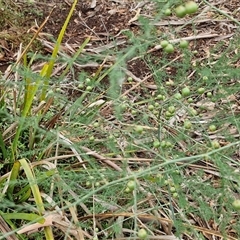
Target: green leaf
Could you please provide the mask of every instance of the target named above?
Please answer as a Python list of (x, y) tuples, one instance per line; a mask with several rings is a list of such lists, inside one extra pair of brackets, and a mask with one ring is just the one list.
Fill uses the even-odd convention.
[(3, 213), (2, 216), (5, 220), (14, 219), (25, 220), (37, 222), (41, 224), (44, 224), (45, 220), (44, 218), (37, 214), (31, 213)]

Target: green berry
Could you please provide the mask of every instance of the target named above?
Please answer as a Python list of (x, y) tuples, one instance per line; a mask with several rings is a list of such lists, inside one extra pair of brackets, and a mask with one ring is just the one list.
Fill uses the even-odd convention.
[(127, 104), (123, 103), (121, 104), (120, 105), (120, 109), (123, 111), (127, 109)]
[(161, 143), (157, 140), (153, 142), (154, 149), (155, 148), (156, 148), (160, 147)]
[(171, 9), (167, 8), (164, 13), (166, 16), (170, 16), (171, 14)]
[(173, 53), (174, 52), (174, 48), (172, 44), (169, 43), (164, 49), (165, 52), (168, 53)]
[(188, 47), (188, 41), (186, 40), (181, 40), (179, 45), (181, 49), (182, 48), (183, 49)]
[(92, 86), (87, 86), (86, 89), (87, 91), (91, 91), (93, 89)]
[(203, 76), (202, 80), (205, 81), (209, 80), (208, 79), (208, 77), (207, 76)]
[(86, 84), (90, 84), (91, 83), (91, 79), (90, 78), (86, 78), (85, 80)]
[(211, 124), (208, 128), (208, 130), (212, 132), (216, 131), (217, 127), (216, 126), (212, 124), (212, 126)]
[(136, 185), (135, 181), (132, 180), (127, 183), (127, 189), (128, 187), (130, 191), (134, 190), (136, 186)]
[(197, 90), (197, 91), (199, 94), (203, 94), (205, 92), (205, 88), (202, 87)]
[(174, 192), (172, 196), (175, 198), (179, 197), (178, 196), (178, 193), (176, 192)]
[(171, 114), (175, 113), (175, 109), (176, 110), (174, 106), (169, 106), (168, 108), (168, 112), (172, 113)]
[(191, 92), (189, 88), (188, 87), (184, 87), (181, 92), (183, 97), (185, 97), (189, 96)]
[(191, 121), (187, 120), (185, 121), (184, 122), (184, 128), (187, 129), (191, 129), (192, 125)]
[(217, 140), (213, 140), (211, 143), (212, 148), (216, 149), (220, 148), (220, 144)]
[(95, 139), (94, 136), (90, 136), (89, 139), (92, 143)]
[(160, 43), (161, 47), (164, 48), (170, 43), (166, 40), (162, 40)]
[(240, 200), (234, 200), (233, 204), (232, 202), (233, 207), (237, 210), (240, 210)]
[(172, 117), (173, 115), (171, 112), (167, 111), (165, 113), (166, 118), (167, 117)]
[(143, 133), (143, 127), (141, 126), (136, 126), (135, 129), (136, 132), (140, 134)]
[(154, 106), (153, 105), (149, 105), (148, 108), (151, 112), (152, 111), (154, 110)]
[(197, 2), (196, 4), (194, 1), (190, 1), (186, 3), (185, 6), (185, 10), (187, 14), (193, 14), (197, 12), (198, 8)]
[(171, 142), (170, 141), (166, 141), (166, 147), (168, 148), (172, 148), (173, 146)]
[(186, 8), (183, 6), (182, 5), (178, 6), (175, 10), (176, 16), (180, 18), (183, 18), (186, 14)]
[(207, 97), (211, 98), (212, 97), (212, 93), (211, 92), (207, 92)]
[(83, 89), (84, 88), (84, 84), (83, 83), (79, 83), (78, 86), (79, 89)]
[(162, 148), (165, 148), (166, 146), (166, 141), (164, 139), (162, 142), (161, 140), (161, 144), (160, 142)]
[(175, 99), (180, 100), (182, 97), (181, 93), (176, 93), (174, 96)]
[(154, 105), (156, 108), (160, 106), (161, 105), (157, 102), (155, 102)]
[(165, 96), (161, 94), (157, 95), (156, 99), (160, 100), (164, 100), (165, 98)]
[(146, 239), (148, 234), (147, 235), (147, 231), (144, 229), (140, 229), (138, 232), (138, 237), (141, 239)]
[(96, 128), (99, 127), (99, 123), (97, 122), (96, 121), (93, 125), (95, 129)]

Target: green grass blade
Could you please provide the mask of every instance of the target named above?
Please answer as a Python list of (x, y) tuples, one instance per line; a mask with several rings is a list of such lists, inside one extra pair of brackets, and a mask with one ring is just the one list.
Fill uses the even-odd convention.
[(7, 153), (6, 147), (3, 139), (2, 132), (0, 132), (0, 147), (2, 151), (3, 157), (5, 159), (7, 159), (8, 154)]
[(13, 193), (16, 181), (17, 178), (19, 173), (20, 168), (20, 164), (18, 161), (14, 163), (12, 169), (10, 177), (9, 185), (7, 191), (7, 195), (12, 202), (13, 200)]
[(42, 95), (42, 99), (45, 99), (47, 89), (49, 84), (48, 85), (48, 80), (49, 80), (52, 73), (54, 64), (56, 60), (59, 49), (68, 24), (75, 8), (78, 1), (76, 0), (73, 3), (68, 15), (61, 30), (56, 43), (54, 47), (52, 55), (50, 61), (49, 61), (47, 70), (46, 75), (46, 83), (43, 88)]
[(44, 218), (37, 214), (31, 213), (3, 213), (2, 216), (5, 220), (14, 219), (25, 220), (37, 222), (41, 224), (44, 224), (45, 220)]
[[(35, 177), (33, 172), (26, 159), (21, 159), (19, 161), (24, 170), (28, 180), (29, 184), (31, 188), (34, 199), (39, 212), (39, 214), (40, 216), (44, 214), (45, 211), (39, 188), (37, 184), (37, 180)], [(51, 227), (44, 227), (44, 229), (45, 235), (47, 240), (54, 239)]]

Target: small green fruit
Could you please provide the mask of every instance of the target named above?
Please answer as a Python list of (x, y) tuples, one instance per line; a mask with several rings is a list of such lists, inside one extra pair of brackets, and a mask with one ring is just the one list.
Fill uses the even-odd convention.
[(205, 81), (209, 80), (208, 79), (208, 77), (207, 76), (203, 76), (202, 80)]
[(170, 16), (171, 14), (171, 9), (167, 8), (169, 9), (166, 9), (164, 13), (166, 16)]
[(180, 18), (183, 18), (186, 14), (186, 8), (183, 6), (182, 5), (178, 6), (175, 10), (176, 16)]
[(160, 43), (161, 47), (164, 48), (170, 43), (166, 40), (162, 40)]
[(96, 128), (99, 127), (99, 123), (97, 122), (96, 121), (93, 125), (95, 129)]
[(173, 146), (171, 142), (170, 141), (166, 141), (166, 147), (168, 148), (172, 148)]
[(136, 132), (140, 134), (143, 133), (143, 127), (141, 126), (136, 126), (135, 129)]
[(87, 86), (86, 89), (87, 91), (91, 91), (93, 88), (91, 86)]
[(184, 121), (184, 128), (187, 129), (191, 129), (192, 125), (192, 124), (189, 120), (185, 120), (187, 121)]
[(191, 92), (189, 88), (188, 87), (184, 87), (181, 92), (182, 94), (182, 96), (186, 97), (190, 95)]
[(153, 105), (149, 105), (148, 108), (151, 112), (152, 111), (154, 110), (154, 106)]
[(178, 193), (176, 192), (174, 192), (173, 195), (174, 198), (177, 198), (178, 197)]
[(164, 140), (162, 141), (161, 142), (161, 147), (164, 148), (166, 147), (166, 141)]
[(84, 84), (83, 83), (79, 83), (78, 86), (79, 89), (83, 89), (84, 88)]
[(169, 118), (173, 116), (174, 114), (168, 111), (166, 111), (165, 114), (166, 117)]
[(174, 106), (169, 106), (168, 108), (168, 112), (172, 113), (171, 114), (175, 113), (175, 109), (176, 110)]
[(153, 142), (153, 147), (156, 148), (160, 147), (161, 143), (157, 140)]
[(183, 49), (188, 47), (188, 41), (186, 40), (181, 40), (179, 44), (180, 48), (182, 48)]
[(207, 92), (207, 97), (211, 98), (212, 97), (212, 93), (211, 92)]
[(147, 231), (144, 229), (140, 229), (138, 232), (138, 237), (141, 239), (146, 239), (148, 234), (147, 235)]
[(128, 82), (132, 82), (133, 81), (132, 77), (128, 77), (127, 81), (128, 79)]
[(185, 4), (185, 8), (186, 14), (193, 14), (197, 12), (198, 8), (197, 2), (196, 4), (194, 1), (190, 1)]
[(212, 124), (213, 125), (211, 125), (208, 127), (209, 131), (213, 132), (216, 131), (217, 127), (216, 126)]
[(232, 202), (233, 207), (237, 210), (240, 210), (240, 200), (234, 200), (233, 204)]
[(90, 84), (91, 83), (91, 79), (90, 78), (86, 78), (85, 80), (86, 84)]
[(160, 100), (164, 100), (165, 97), (163, 96), (165, 95), (159, 94), (156, 96), (156, 99)]
[(131, 191), (135, 189), (136, 185), (135, 181), (132, 180), (127, 183), (127, 188)]
[(199, 94), (203, 94), (205, 92), (205, 88), (202, 87), (197, 90), (197, 91)]
[(213, 140), (211, 143), (212, 148), (216, 149), (220, 148), (220, 144), (217, 140)]
[(175, 99), (180, 100), (182, 97), (181, 93), (176, 93), (174, 96)]
[(89, 139), (92, 143), (95, 139), (94, 136), (90, 136)]
[(165, 52), (168, 53), (173, 53), (174, 52), (174, 48), (172, 44), (169, 43), (164, 49)]

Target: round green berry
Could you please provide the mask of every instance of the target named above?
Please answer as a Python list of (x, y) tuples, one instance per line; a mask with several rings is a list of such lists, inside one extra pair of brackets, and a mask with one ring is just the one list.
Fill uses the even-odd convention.
[(190, 95), (191, 92), (189, 88), (188, 87), (184, 87), (181, 92), (182, 94), (182, 96), (186, 97)]
[(161, 143), (157, 140), (153, 142), (154, 149), (155, 148), (156, 148), (160, 147)]
[(187, 129), (191, 129), (192, 125), (191, 121), (187, 120), (185, 121), (184, 122), (184, 128)]
[(186, 40), (181, 40), (179, 44), (179, 47), (183, 49), (188, 47), (188, 41)]
[(171, 14), (171, 9), (167, 8), (164, 13), (166, 16), (170, 16)]
[(216, 131), (217, 128), (216, 125), (213, 124), (209, 126), (208, 129), (208, 130), (212, 132)]
[(165, 52), (168, 53), (173, 53), (174, 52), (174, 48), (172, 44), (169, 43), (164, 49)]
[(197, 12), (198, 8), (198, 4), (193, 1), (190, 1), (186, 3), (185, 6), (185, 10), (187, 14), (193, 14)]
[(178, 6), (175, 10), (176, 16), (180, 18), (183, 18), (186, 14), (186, 8), (183, 6), (182, 5)]
[(220, 144), (217, 140), (213, 140), (211, 143), (212, 148), (216, 149), (220, 148)]
[(127, 183), (127, 189), (128, 187), (130, 191), (134, 190), (136, 186), (136, 185), (135, 181), (132, 180)]
[(154, 109), (154, 105), (148, 105), (148, 109), (151, 111), (155, 110)]
[(175, 99), (180, 100), (182, 97), (181, 93), (176, 93), (174, 96)]
[(160, 43), (161, 47), (164, 48), (170, 43), (166, 40), (162, 40)]
[(87, 86), (86, 89), (87, 91), (91, 91), (93, 89), (92, 86)]
[(172, 113), (171, 114), (175, 113), (176, 110), (174, 106), (169, 106), (168, 108), (168, 112)]
[(232, 204), (234, 208), (234, 209), (239, 210), (240, 210), (240, 200), (236, 199), (238, 200), (234, 200), (234, 202)]
[(147, 235), (147, 231), (144, 229), (140, 229), (138, 232), (138, 237), (141, 239), (146, 239), (148, 234)]
[(143, 133), (143, 127), (141, 126), (136, 126), (135, 129), (136, 132), (140, 134)]
[(205, 92), (205, 88), (202, 87), (197, 90), (198, 94), (203, 94)]

